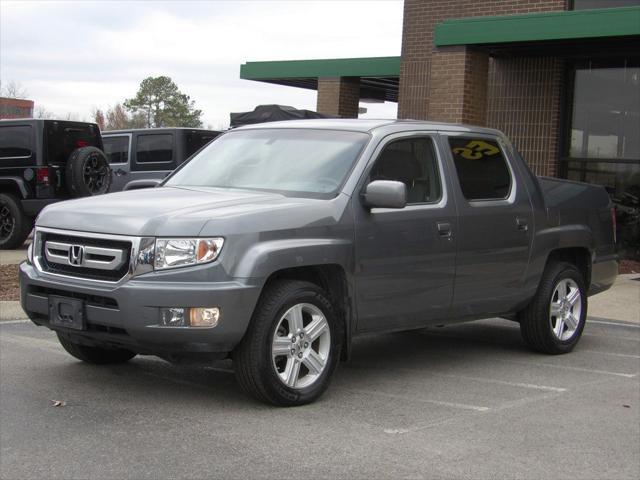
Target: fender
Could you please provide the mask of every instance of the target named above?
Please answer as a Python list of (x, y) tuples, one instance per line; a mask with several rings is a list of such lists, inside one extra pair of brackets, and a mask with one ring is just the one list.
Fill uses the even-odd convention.
[(3, 190), (7, 187), (17, 187), (21, 194), (23, 199), (28, 197), (29, 190), (25, 182), (21, 177), (11, 176), (2, 176), (0, 179), (0, 186)]
[(537, 289), (549, 256), (552, 251), (565, 248), (583, 248), (593, 253), (594, 238), (590, 227), (578, 224), (567, 224), (543, 229), (537, 232), (534, 238), (530, 265), (527, 274), (524, 287), (528, 291), (533, 295)]
[(258, 283), (262, 289), (268, 278), (277, 271), (298, 267), (329, 265), (338, 265), (343, 268), (346, 278), (347, 311), (345, 311), (345, 342), (341, 356), (342, 360), (346, 361), (350, 358), (351, 348), (351, 341), (356, 325), (355, 319), (356, 315), (353, 286), (353, 242), (347, 239), (308, 238), (310, 239), (283, 239), (258, 243), (249, 249), (232, 270), (232, 276), (258, 279)]
[(342, 239), (310, 238), (306, 239), (282, 239), (257, 243), (247, 250), (240, 260), (232, 268), (231, 272), (232, 277), (251, 278), (258, 278), (264, 282), (274, 272), (288, 268), (330, 264), (336, 264), (342, 266), (346, 272), (352, 271), (351, 262), (353, 244), (350, 240)]

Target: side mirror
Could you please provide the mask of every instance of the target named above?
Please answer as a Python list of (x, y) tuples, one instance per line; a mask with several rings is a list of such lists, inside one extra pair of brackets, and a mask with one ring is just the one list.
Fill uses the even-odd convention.
[(363, 195), (364, 204), (370, 208), (390, 208), (401, 209), (406, 206), (407, 196), (406, 186), (403, 182), (384, 180), (371, 181), (367, 186)]

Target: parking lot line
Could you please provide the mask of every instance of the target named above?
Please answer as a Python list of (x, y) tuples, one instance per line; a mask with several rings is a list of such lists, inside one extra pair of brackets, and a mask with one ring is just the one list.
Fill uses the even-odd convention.
[(545, 367), (562, 369), (567, 370), (580, 371), (589, 373), (593, 373), (612, 376), (616, 376), (626, 378), (633, 378), (639, 374), (637, 373), (630, 374), (632, 373), (615, 372), (611, 371), (594, 369), (579, 367), (565, 365), (561, 365), (551, 364), (543, 362), (531, 362), (512, 360), (503, 360), (504, 362), (523, 365), (532, 366), (538, 366)]
[(579, 350), (580, 352), (591, 353), (613, 356), (625, 358), (640, 359), (640, 355), (626, 354), (622, 354), (618, 353), (601, 351), (595, 350)]
[(442, 374), (435, 374), (436, 376), (449, 378), (453, 378), (472, 381), (476, 381), (482, 383), (486, 383), (531, 389), (561, 393), (567, 391), (567, 388), (554, 387), (550, 386), (533, 384), (507, 381), (483, 377), (473, 377), (460, 375)]
[(588, 319), (586, 324), (598, 324), (603, 325), (620, 327), (627, 328), (631, 328), (640, 329), (640, 325), (610, 321), (596, 320)]
[(410, 401), (427, 403), (435, 405), (448, 407), (457, 409), (478, 411), (479, 412), (485, 412), (490, 410), (490, 407), (466, 404), (428, 399), (423, 398), (392, 394), (378, 391), (351, 388), (347, 387), (340, 387), (334, 386), (333, 388), (341, 389), (341, 390), (360, 394), (381, 396), (384, 397)]

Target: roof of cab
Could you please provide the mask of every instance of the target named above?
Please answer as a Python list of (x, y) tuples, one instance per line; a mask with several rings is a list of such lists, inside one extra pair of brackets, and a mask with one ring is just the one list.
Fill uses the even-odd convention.
[(128, 129), (108, 130), (102, 131), (103, 136), (104, 135), (127, 134), (132, 133), (162, 133), (178, 131), (195, 131), (202, 132), (219, 133), (223, 132), (219, 130), (211, 130), (202, 128), (180, 127), (159, 127), (157, 128), (134, 128)]
[(279, 128), (345, 130), (351, 131), (370, 132), (380, 129), (388, 129), (394, 131), (409, 131), (413, 130), (471, 132), (495, 134), (501, 134), (498, 130), (469, 125), (413, 120), (369, 119), (306, 119), (302, 120), (291, 120), (248, 125), (232, 129), (235, 130), (262, 129)]

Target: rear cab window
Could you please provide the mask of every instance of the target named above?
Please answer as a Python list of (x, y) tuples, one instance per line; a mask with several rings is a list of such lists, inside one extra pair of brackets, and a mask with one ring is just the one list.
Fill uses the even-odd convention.
[(511, 192), (513, 179), (504, 153), (497, 140), (489, 138), (468, 136), (460, 137), (455, 136), (448, 139), (460, 187), (465, 198), (469, 201), (496, 200), (503, 200), (508, 198)]
[(104, 151), (108, 161), (111, 164), (127, 163), (129, 159), (129, 151), (130, 139), (129, 135), (115, 135), (113, 136), (107, 136), (103, 137)]

